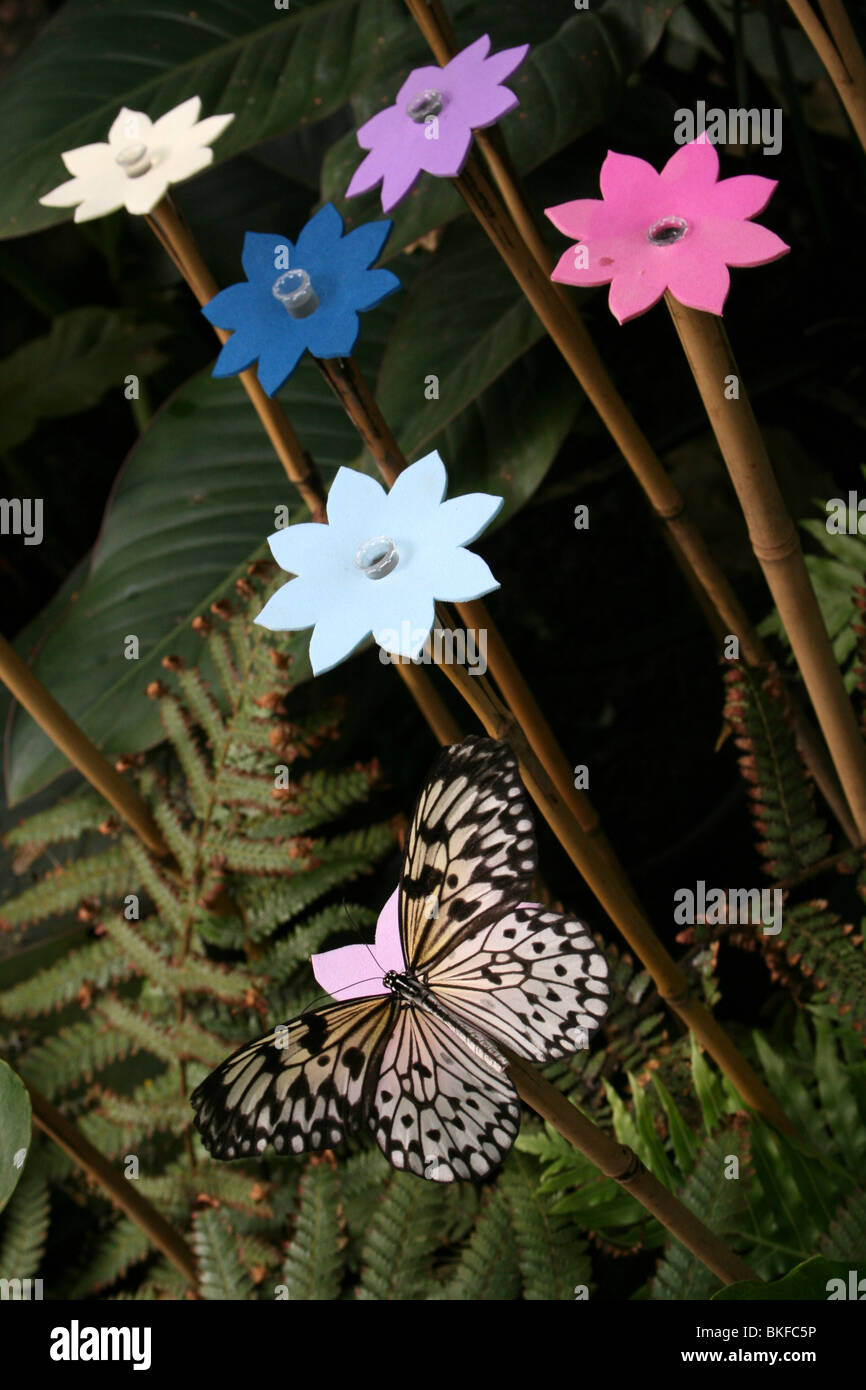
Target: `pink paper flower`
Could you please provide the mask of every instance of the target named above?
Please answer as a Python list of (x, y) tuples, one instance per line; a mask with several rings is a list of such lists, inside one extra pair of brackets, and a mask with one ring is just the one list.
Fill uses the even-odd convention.
[(488, 127), (519, 104), (517, 96), (500, 84), (519, 66), (528, 51), (528, 45), (508, 49), (487, 58), (491, 40), (486, 34), (455, 56), (444, 68), (434, 65), (413, 69), (400, 89), (394, 105), (374, 115), (356, 132), (360, 146), (370, 152), (355, 172), (345, 195), (349, 198), (368, 191), (382, 181), (382, 210), (389, 211), (408, 193), (422, 171), (444, 178), (460, 174), (470, 148), (473, 129)]
[(645, 312), (657, 303), (667, 288), (682, 305), (720, 315), (731, 283), (727, 266), (753, 267), (774, 261), (791, 249), (772, 232), (747, 220), (764, 210), (777, 182), (761, 176), (743, 175), (718, 181), (719, 165), (716, 149), (703, 136), (677, 150), (660, 173), (642, 159), (609, 151), (600, 172), (602, 199), (580, 199), (545, 210), (557, 229), (581, 242), (563, 253), (551, 279), (588, 288), (610, 282), (609, 308), (621, 324)]

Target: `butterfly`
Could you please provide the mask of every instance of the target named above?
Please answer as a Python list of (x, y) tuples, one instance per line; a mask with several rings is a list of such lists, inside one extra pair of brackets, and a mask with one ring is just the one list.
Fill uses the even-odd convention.
[[(366, 958), (368, 983), (354, 983), (351, 998), (309, 1011), (238, 1050), (205, 1079), (191, 1095), (196, 1125), (210, 1154), (227, 1160), (260, 1153), (270, 1144), (279, 1155), (329, 1148), (368, 1127), (393, 1167), (438, 1181), (482, 1180), (501, 1163), (518, 1133), (520, 1110), (502, 1048), (541, 1064), (584, 1048), (607, 1009), (607, 965), (582, 922), (526, 901), (537, 865), (532, 812), (511, 750), (500, 741), (473, 736), (442, 751), (420, 796), (409, 829), (396, 899), (398, 932), (385, 960), (379, 933)], [(313, 959), (319, 961), (362, 949), (346, 946)]]

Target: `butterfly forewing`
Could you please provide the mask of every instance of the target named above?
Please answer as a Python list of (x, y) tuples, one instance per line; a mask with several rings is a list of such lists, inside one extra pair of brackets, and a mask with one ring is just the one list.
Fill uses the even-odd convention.
[(442, 1183), (459, 1179), (481, 1179), (500, 1164), (513, 1143), (519, 1128), (519, 1106), (516, 1093), (505, 1072), (491, 1068), (454, 1032), (430, 1014), (404, 1008), (383, 1050), (369, 1123), (384, 1154), (394, 1166)]
[(191, 1097), (203, 1142), (214, 1157), (229, 1159), (260, 1153), (270, 1143), (278, 1153), (289, 1154), (333, 1146), (361, 1127), (367, 1115), (367, 1090), (375, 1080), (375, 1061), (383, 1043), (395, 1005), (389, 996), (353, 1000), (307, 1013), (238, 1050), (205, 1079)]
[(513, 753), (502, 742), (472, 737), (442, 752), (419, 799), (408, 834), (400, 886), (400, 928), (405, 960), (414, 971), (423, 972), (482, 921), (490, 921), (528, 895), (537, 863), (531, 811)]
[(607, 964), (582, 922), (538, 905), (519, 906), (465, 937), (429, 971), (428, 982), (436, 997), (454, 1016), (500, 1041), (522, 1057), (545, 1062), (583, 1049), (607, 1010)]

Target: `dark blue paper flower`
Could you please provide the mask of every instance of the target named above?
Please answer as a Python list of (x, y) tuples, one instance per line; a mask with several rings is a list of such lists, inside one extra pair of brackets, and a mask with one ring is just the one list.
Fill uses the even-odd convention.
[(220, 292), (201, 311), (213, 325), (233, 331), (218, 357), (213, 373), (215, 377), (234, 375), (258, 361), (257, 376), (268, 396), (272, 396), (290, 376), (306, 349), (319, 358), (344, 357), (352, 352), (359, 332), (358, 312), (373, 308), (401, 286), (398, 278), (386, 269), (369, 269), (381, 251), (393, 224), (388, 220), (366, 223), (343, 236), (343, 221), (333, 204), (325, 204), (304, 227), (294, 245), (284, 236), (246, 232), (241, 262), (247, 279)]

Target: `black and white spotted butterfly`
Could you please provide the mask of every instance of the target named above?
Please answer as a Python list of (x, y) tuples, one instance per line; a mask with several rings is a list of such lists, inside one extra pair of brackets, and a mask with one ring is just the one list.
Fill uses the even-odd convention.
[(227, 1160), (262, 1152), (270, 1143), (278, 1153), (293, 1154), (337, 1145), (346, 1136), (368, 1127), (393, 1166), (435, 1180), (482, 1179), (501, 1162), (519, 1131), (519, 1104), (500, 1046), (532, 1061), (545, 1062), (581, 1049), (607, 1010), (607, 965), (582, 923), (538, 905), (527, 905), (537, 860), (532, 816), (514, 756), (504, 743), (472, 736), (442, 752), (419, 799), (409, 831), (398, 895), (399, 927), (404, 969), (383, 971), (375, 983), (383, 992), (311, 1010), (241, 1049), (209, 1075), (191, 1096), (198, 1128), (211, 1155)]

